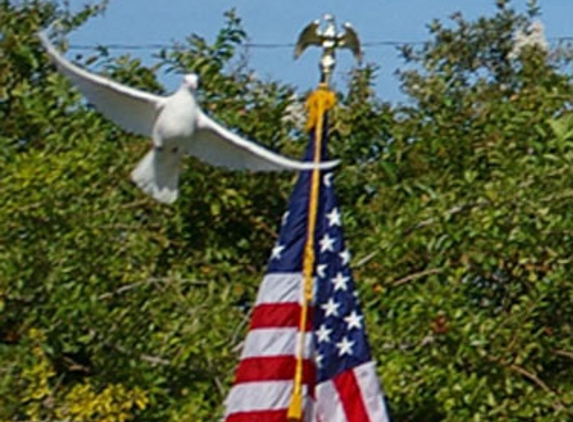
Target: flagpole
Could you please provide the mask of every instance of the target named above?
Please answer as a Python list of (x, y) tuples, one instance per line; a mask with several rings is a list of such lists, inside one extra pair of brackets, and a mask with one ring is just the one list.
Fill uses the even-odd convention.
[[(326, 27), (324, 31), (319, 30), (319, 21), (312, 22), (302, 31), (295, 49), (295, 59), (310, 45), (317, 45), (323, 47), (323, 52), (320, 63), (321, 77), (319, 87), (311, 94), (306, 103), (308, 115), (306, 128), (308, 132), (314, 130), (314, 163), (318, 164), (321, 160), (324, 131), (324, 118), (327, 112), (334, 107), (336, 101), (335, 94), (328, 88), (335, 64), (335, 49), (342, 47), (350, 48), (360, 62), (361, 57), (360, 46), (356, 33), (349, 24), (345, 24), (346, 32), (337, 34), (334, 18), (330, 15), (325, 15)], [(307, 233), (303, 259), (303, 289), (300, 320), (299, 320), (297, 349), (293, 391), (287, 414), (287, 421), (292, 422), (301, 422), (304, 416), (303, 401), (303, 382), (304, 356), (310, 308), (313, 298), (315, 263), (315, 237), (320, 187), (320, 171), (316, 168), (312, 171), (310, 188), (308, 212)]]

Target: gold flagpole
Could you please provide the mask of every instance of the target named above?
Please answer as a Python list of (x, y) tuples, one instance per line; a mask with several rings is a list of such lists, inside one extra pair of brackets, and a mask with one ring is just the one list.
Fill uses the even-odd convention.
[[(312, 93), (307, 101), (308, 120), (306, 128), (309, 132), (314, 129), (314, 163), (319, 163), (321, 159), (322, 143), (324, 132), (324, 118), (326, 113), (333, 108), (336, 102), (335, 94), (329, 90), (329, 83), (335, 64), (335, 49), (342, 47), (350, 48), (360, 62), (361, 58), (360, 46), (356, 33), (349, 24), (345, 24), (345, 32), (337, 34), (334, 19), (331, 15), (324, 15), (327, 25), (324, 31), (319, 30), (319, 21), (312, 22), (302, 31), (295, 49), (295, 59), (310, 45), (320, 45), (323, 49), (320, 66), (321, 72), (321, 82), (317, 90)], [(307, 334), (306, 330), (309, 318), (309, 307), (313, 300), (315, 257), (315, 236), (319, 196), (320, 192), (320, 172), (317, 168), (312, 170), (308, 212), (307, 235), (303, 259), (303, 291), (300, 320), (298, 330), (299, 336), (297, 346), (293, 392), (287, 413), (287, 421), (292, 422), (301, 422), (304, 416), (303, 395), (303, 384), (304, 354)]]

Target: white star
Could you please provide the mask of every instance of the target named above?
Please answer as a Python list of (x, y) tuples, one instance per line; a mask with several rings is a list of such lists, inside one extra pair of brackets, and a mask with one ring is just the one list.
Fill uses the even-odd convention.
[(362, 322), (363, 316), (358, 314), (355, 309), (351, 314), (344, 318), (344, 320), (348, 325), (348, 330), (350, 330), (353, 328), (361, 329), (362, 327)]
[(321, 354), (317, 354), (315, 358), (315, 360), (317, 367), (322, 367), (322, 362), (324, 358), (325, 357)]
[(330, 342), (330, 334), (332, 333), (332, 329), (328, 329), (325, 324), (322, 324), (316, 332), (318, 343), (325, 342)]
[(333, 173), (328, 173), (326, 174), (325, 174), (323, 179), (325, 187), (330, 187), (332, 184), (332, 179)]
[(328, 266), (327, 264), (321, 264), (317, 266), (316, 271), (317, 274), (319, 278), (324, 278), (326, 275), (325, 271)]
[(330, 298), (328, 302), (320, 306), (325, 312), (325, 317), (328, 317), (332, 315), (334, 316), (338, 316), (338, 309), (340, 305), (340, 304), (335, 302), (333, 298)]
[(275, 259), (280, 260), (281, 258), (282, 251), (285, 249), (285, 246), (278, 244), (272, 249), (271, 258), (271, 260)]
[(320, 246), (320, 252), (322, 253), (328, 251), (332, 252), (334, 249), (334, 244), (335, 240), (334, 238), (330, 238), (326, 232), (323, 237), (319, 242)]
[(290, 212), (288, 211), (286, 211), (283, 216), (282, 218), (282, 222), (280, 223), (284, 226), (287, 223)]
[(351, 257), (350, 253), (348, 249), (343, 250), (345, 251), (339, 253), (339, 255), (342, 260), (342, 265), (347, 265), (350, 261)]
[(338, 343), (336, 343), (336, 346), (339, 350), (339, 355), (340, 357), (346, 355), (344, 354), (352, 355), (353, 353), (352, 348), (355, 342), (354, 341), (350, 341), (347, 337), (345, 337)]
[(341, 217), (340, 213), (336, 207), (332, 209), (330, 213), (326, 214), (327, 219), (328, 217), (329, 223), (329, 227), (336, 226), (341, 226)]
[(336, 291), (341, 290), (346, 291), (347, 289), (347, 282), (349, 281), (349, 277), (345, 277), (341, 272), (338, 272), (336, 276), (331, 280), (334, 285), (334, 290)]

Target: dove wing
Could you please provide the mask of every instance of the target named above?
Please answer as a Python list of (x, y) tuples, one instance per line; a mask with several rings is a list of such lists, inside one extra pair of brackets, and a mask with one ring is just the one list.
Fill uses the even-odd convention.
[(146, 136), (150, 135), (159, 111), (165, 100), (164, 97), (145, 92), (125, 86), (101, 76), (91, 73), (75, 65), (62, 56), (51, 43), (44, 32), (39, 32), (38, 35), (49, 56), (61, 73), (68, 77), (97, 109), (104, 115), (126, 130), (132, 132)]
[(295, 47), (294, 56), (295, 59), (299, 58), (300, 56), (307, 47), (311, 45), (322, 45), (322, 39), (318, 33), (320, 23), (318, 20), (312, 22), (305, 27), (300, 34), (297, 43)]
[(204, 161), (211, 164), (237, 170), (268, 171), (293, 170), (311, 170), (315, 168), (329, 169), (337, 165), (339, 161), (331, 161), (322, 163), (318, 166), (310, 162), (301, 162), (284, 157), (269, 150), (251, 141), (247, 140), (225, 128), (200, 111), (193, 141), (189, 148), (188, 153), (195, 156)]

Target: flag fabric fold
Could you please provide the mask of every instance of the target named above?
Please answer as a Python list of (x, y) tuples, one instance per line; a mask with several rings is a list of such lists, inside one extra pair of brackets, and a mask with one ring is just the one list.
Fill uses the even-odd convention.
[[(235, 376), (234, 384), (225, 402), (225, 422), (286, 422), (290, 419), (308, 422), (384, 422), (390, 420), (371, 355), (366, 334), (364, 320), (350, 266), (350, 254), (344, 242), (340, 210), (334, 189), (333, 172), (317, 172), (319, 187), (312, 198), (313, 171), (303, 171), (299, 176), (282, 221), (279, 237), (271, 253), (266, 274), (260, 287), (254, 307), (249, 330)], [(315, 153), (321, 153), (321, 160), (326, 159), (327, 117), (325, 113), (314, 118), (322, 127), (319, 131), (311, 130), (310, 142), (305, 155), (306, 161), (315, 160)], [(312, 301), (308, 302), (305, 293), (304, 261), (310, 235), (313, 235)], [(297, 388), (297, 366), (300, 370), (302, 405), (300, 419), (291, 417), (293, 394)], [(314, 233), (308, 234), (310, 212), (313, 199), (316, 203)], [(300, 324), (305, 312), (309, 314), (305, 324)]]

